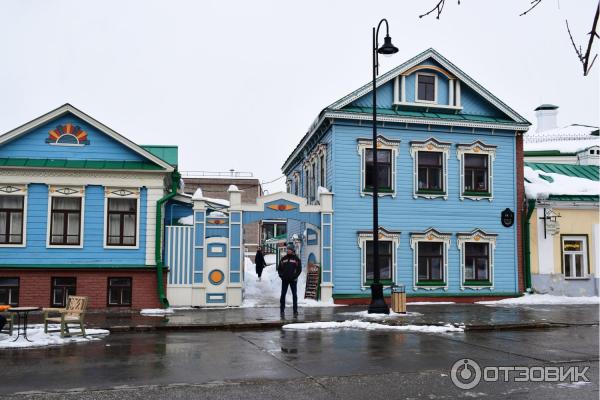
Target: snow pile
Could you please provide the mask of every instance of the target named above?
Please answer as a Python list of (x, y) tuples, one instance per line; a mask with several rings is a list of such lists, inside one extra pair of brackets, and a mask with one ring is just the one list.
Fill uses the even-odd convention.
[(370, 314), (366, 311), (354, 312), (350, 312), (340, 313), (340, 315), (350, 315), (359, 317), (365, 319), (377, 320), (381, 320), (400, 317), (406, 317), (419, 316), (423, 314), (416, 312), (396, 313), (390, 310), (390, 314), (380, 314), (376, 313)]
[[(525, 187), (526, 197), (532, 199), (544, 199), (551, 195), (600, 195), (600, 183), (589, 179), (568, 176), (560, 174), (543, 172), (539, 170), (534, 170), (530, 167), (524, 166)], [(552, 182), (541, 177), (543, 176), (548, 177)]]
[(320, 186), (319, 186), (317, 191), (318, 195), (330, 193), (330, 192), (327, 188)]
[[(279, 307), (279, 299), (281, 291), (281, 280), (278, 275), (275, 264), (276, 258), (274, 254), (269, 254), (265, 256), (265, 260), (268, 265), (263, 269), (261, 282), (256, 274), (255, 264), (247, 256), (245, 259), (244, 278), (245, 282), (244, 287), (244, 298), (242, 307)], [(298, 305), (305, 308), (310, 307), (330, 307), (337, 306), (332, 302), (317, 301), (310, 299), (304, 299), (306, 280), (306, 268), (303, 266), (302, 272), (298, 279), (297, 286)], [(291, 289), (288, 289), (286, 300), (286, 306), (292, 306), (292, 298)]]
[(492, 305), (550, 305), (573, 304), (600, 304), (600, 297), (596, 296), (580, 297), (556, 296), (545, 294), (527, 294), (521, 297), (502, 299), (503, 300), (489, 301), (483, 301), (477, 302), (477, 304)]
[[(15, 336), (9, 337), (8, 335), (0, 334), (0, 349), (15, 348), (30, 348), (52, 346), (63, 345), (71, 343), (89, 342), (94, 341), (101, 340), (110, 333), (108, 330), (98, 329), (86, 329), (86, 337), (78, 336), (74, 334), (79, 334), (80, 330), (72, 328), (69, 329), (74, 336), (70, 337), (61, 338), (59, 332), (44, 333), (44, 326), (40, 324), (28, 326), (27, 333), (28, 338), (31, 342), (27, 341), (21, 336), (18, 340), (13, 342)], [(59, 325), (51, 324), (47, 327), (51, 330), (59, 330)]]
[(213, 211), (207, 216), (212, 217), (219, 217), (223, 218), (228, 216), (224, 213), (219, 211)]
[(200, 201), (204, 201), (208, 203), (212, 203), (221, 206), (228, 207), (230, 206), (230, 202), (228, 200), (220, 199), (205, 197), (203, 195), (202, 189), (198, 188), (195, 192), (192, 197), (192, 200)]
[(175, 313), (174, 312), (174, 310), (170, 308), (166, 308), (168, 309), (142, 309), (140, 312), (141, 315), (148, 316), (162, 316)]
[(189, 215), (189, 216), (179, 218), (177, 222), (181, 225), (194, 225), (194, 219), (193, 221), (194, 216), (193, 215)]
[(239, 191), (238, 187), (237, 186), (232, 184), (228, 188), (228, 192), (235, 192)]
[(356, 320), (348, 320), (341, 322), (324, 322), (304, 323), (288, 324), (283, 326), (283, 329), (290, 330), (304, 330), (327, 329), (349, 329), (372, 330), (398, 331), (405, 332), (440, 333), (449, 332), (463, 332), (465, 327), (459, 327), (449, 324), (439, 326), (433, 325), (387, 325), (371, 322)]
[(203, 192), (201, 188), (199, 188), (201, 187), (197, 188), (192, 197), (192, 200), (201, 200), (205, 197), (203, 197)]

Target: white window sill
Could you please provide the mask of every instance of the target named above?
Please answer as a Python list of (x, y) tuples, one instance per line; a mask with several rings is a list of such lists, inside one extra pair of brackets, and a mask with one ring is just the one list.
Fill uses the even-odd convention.
[(565, 280), (575, 280), (573, 281), (582, 280), (588, 280), (592, 277), (591, 276), (579, 277), (566, 277), (565, 275)]
[(411, 102), (396, 102), (392, 105), (401, 107), (422, 108), (442, 109), (446, 110), (459, 111), (464, 108), (461, 106), (456, 106), (441, 104), (437, 104), (436, 102), (418, 101), (413, 103)]
[(20, 244), (0, 244), (0, 248), (22, 248), (26, 247), (26, 244), (24, 243)]

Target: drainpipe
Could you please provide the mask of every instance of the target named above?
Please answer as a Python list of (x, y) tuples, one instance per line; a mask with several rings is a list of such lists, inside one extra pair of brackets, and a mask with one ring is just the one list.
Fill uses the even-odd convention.
[(171, 185), (170, 192), (166, 195), (157, 201), (156, 210), (156, 221), (155, 244), (155, 256), (157, 276), (158, 295), (161, 306), (167, 308), (170, 306), (164, 290), (163, 273), (162, 244), (162, 233), (163, 229), (162, 222), (162, 206), (176, 195), (181, 176), (176, 169), (171, 176), (172, 180)]
[(527, 205), (525, 213), (523, 213), (524, 220), (523, 227), (524, 233), (523, 237), (524, 259), (524, 269), (525, 287), (526, 291), (531, 291), (531, 271), (530, 230), (530, 219), (535, 209), (536, 201), (535, 199), (528, 199), (526, 205)]

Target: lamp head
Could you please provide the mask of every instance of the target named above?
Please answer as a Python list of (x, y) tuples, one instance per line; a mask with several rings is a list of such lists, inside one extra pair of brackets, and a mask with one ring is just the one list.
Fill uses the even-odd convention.
[(386, 56), (389, 56), (398, 52), (398, 48), (393, 45), (391, 41), (391, 38), (388, 34), (384, 39), (384, 44), (377, 50), (379, 54), (382, 54)]

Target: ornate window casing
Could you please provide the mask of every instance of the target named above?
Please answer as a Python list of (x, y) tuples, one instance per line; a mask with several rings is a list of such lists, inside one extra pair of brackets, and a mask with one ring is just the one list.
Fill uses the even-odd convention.
[[(493, 145), (487, 145), (480, 141), (476, 141), (469, 144), (457, 144), (457, 159), (459, 160), (460, 186), (459, 190), (460, 196), (460, 200), (468, 199), (475, 200), (487, 199), (492, 202), (493, 198), (493, 167), (497, 146)], [(487, 192), (465, 191), (465, 154), (483, 155), (487, 156)]]
[(319, 199), (318, 196), (318, 187), (321, 186), (326, 187), (326, 155), (327, 145), (322, 143), (317, 145), (313, 151), (309, 154), (303, 164), (306, 178), (304, 198), (305, 196), (309, 203), (317, 203)]
[(291, 193), (297, 196), (299, 195), (301, 182), (301, 177), (300, 172), (296, 171), (295, 170), (292, 174), (292, 191)]
[[(390, 285), (396, 282), (397, 260), (397, 252), (400, 242), (400, 236), (401, 232), (397, 231), (389, 231), (382, 227), (379, 227), (379, 234), (378, 238), (380, 242), (387, 241), (391, 242), (392, 252), (392, 268), (391, 281), (386, 280), (382, 280), (382, 284), (386, 285)], [(367, 251), (367, 243), (373, 240), (372, 231), (358, 231), (358, 244), (361, 254), (361, 289), (365, 289), (369, 287), (369, 283), (367, 279), (366, 269)]]
[[(438, 75), (434, 73), (419, 72), (415, 74), (415, 103), (421, 103), (438, 104)], [(419, 88), (419, 81), (421, 77), (428, 78), (428, 79), (433, 78), (433, 100), (418, 97), (420, 93)]]
[[(85, 211), (85, 190), (84, 186), (49, 186), (49, 193), (48, 204), (46, 244), (46, 248), (83, 248), (84, 243)], [(71, 245), (67, 244), (51, 244), (52, 208), (53, 198), (80, 198), (81, 200), (80, 206), (79, 231), (79, 243)]]
[[(457, 233), (457, 246), (460, 253), (460, 289), (474, 289), (478, 290), (486, 288), (493, 289), (494, 287), (494, 264), (495, 250), (497, 234), (486, 233), (486, 232), (480, 229), (476, 229), (466, 233)], [(465, 243), (471, 243), (488, 244), (488, 280), (484, 281), (470, 280), (466, 278), (466, 262), (465, 260), (466, 256)]]
[[(391, 150), (391, 191), (383, 191), (379, 190), (379, 197), (387, 196), (396, 197), (396, 185), (397, 157), (399, 150), (400, 140), (389, 139), (380, 135), (377, 138), (377, 150)], [(357, 148), (361, 163), (360, 184), (359, 188), (361, 197), (367, 195), (372, 196), (372, 191), (366, 188), (366, 149), (373, 149), (372, 139), (363, 138), (359, 138)]]
[[(433, 228), (429, 228), (424, 232), (414, 232), (410, 234), (410, 245), (413, 252), (413, 288), (415, 291), (419, 289), (431, 290), (435, 290), (439, 289), (448, 290), (448, 250), (450, 245), (451, 235), (450, 233), (442, 233)], [(442, 252), (443, 260), (442, 264), (443, 278), (443, 282), (432, 284), (418, 281), (419, 248), (418, 244), (422, 242), (426, 243), (431, 242), (442, 242)]]
[[(448, 160), (451, 143), (445, 142), (441, 142), (434, 138), (430, 138), (425, 141), (410, 141), (410, 153), (413, 160), (413, 198), (428, 198), (426, 199), (441, 198), (447, 201), (448, 195)], [(442, 175), (441, 180), (443, 188), (435, 191), (419, 189), (419, 152), (437, 152), (442, 154)]]
[[(27, 185), (7, 184), (0, 184), (0, 196), (13, 196), (22, 198), (22, 206), (21, 229), (21, 239), (20, 243), (10, 243), (11, 240), (7, 240), (8, 243), (4, 243), (0, 244), (0, 247), (26, 247), (27, 220), (27, 216), (28, 202), (27, 189)], [(8, 221), (4, 222), (8, 225), (12, 223), (12, 221)], [(12, 232), (12, 228), (10, 226), (6, 226), (8, 227)], [(6, 232), (0, 232), (1, 234)]]
[[(103, 233), (103, 247), (107, 249), (138, 249), (139, 247), (141, 233), (140, 230), (140, 188), (124, 187), (105, 187), (105, 194), (103, 222), (104, 224)], [(107, 240), (108, 236), (108, 207), (110, 198), (131, 199), (136, 199), (136, 215), (135, 238), (135, 245), (125, 245), (121, 246), (108, 244)]]

